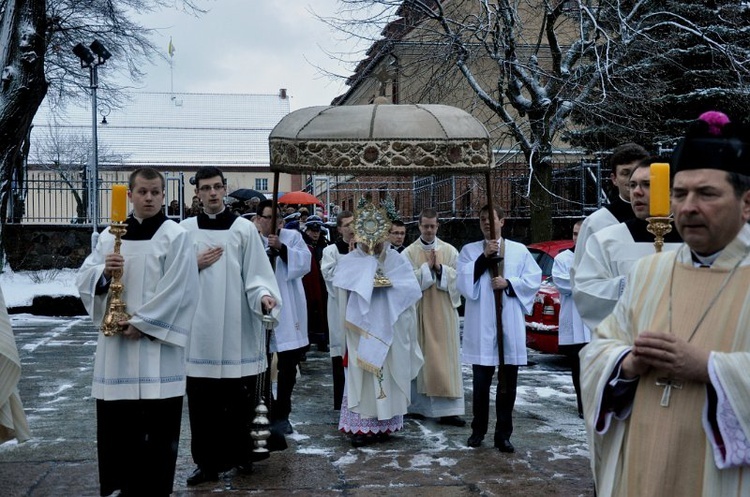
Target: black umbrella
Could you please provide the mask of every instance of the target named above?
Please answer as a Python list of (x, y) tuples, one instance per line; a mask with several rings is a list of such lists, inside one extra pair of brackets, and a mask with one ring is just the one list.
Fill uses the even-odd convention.
[(255, 197), (259, 198), (261, 200), (265, 200), (266, 198), (264, 194), (256, 190), (247, 188), (240, 188), (227, 195), (241, 201), (245, 201)]

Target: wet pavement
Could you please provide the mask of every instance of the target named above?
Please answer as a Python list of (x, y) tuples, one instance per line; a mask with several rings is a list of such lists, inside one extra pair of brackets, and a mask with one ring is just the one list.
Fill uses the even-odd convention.
[[(479, 495), (534, 496), (593, 496), (583, 423), (577, 416), (573, 388), (562, 357), (530, 353), (531, 367), (521, 368), (514, 434), (515, 454), (503, 454), (493, 448), (491, 436), (476, 450), (465, 446), (471, 428), (446, 427), (431, 420), (406, 419), (405, 429), (383, 444), (354, 449), (348, 439), (337, 431), (338, 413), (332, 410), (332, 381), (328, 353), (310, 351), (295, 390), (291, 420), (296, 432), (288, 437), (289, 448), (255, 465), (253, 475), (223, 474), (218, 482), (188, 488), (184, 482), (194, 468), (189, 451), (190, 436), (185, 405), (174, 489), (177, 496), (248, 495), (397, 496), (401, 495), (434, 497)], [(98, 496), (94, 401), (89, 394), (97, 332), (86, 317), (57, 318), (22, 315), (11, 316), (24, 370), (19, 387), (34, 438), (20, 445), (13, 442), (0, 445), (0, 496)], [(470, 421), (471, 369), (463, 369), (467, 407), (466, 421)]]

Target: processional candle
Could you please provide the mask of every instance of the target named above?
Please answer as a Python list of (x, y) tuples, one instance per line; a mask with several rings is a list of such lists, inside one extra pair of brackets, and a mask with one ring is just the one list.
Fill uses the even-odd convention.
[(111, 223), (121, 223), (125, 221), (127, 217), (127, 185), (121, 184), (116, 184), (112, 186)]
[(670, 214), (669, 167), (669, 163), (651, 163), (650, 168), (650, 217), (668, 217)]

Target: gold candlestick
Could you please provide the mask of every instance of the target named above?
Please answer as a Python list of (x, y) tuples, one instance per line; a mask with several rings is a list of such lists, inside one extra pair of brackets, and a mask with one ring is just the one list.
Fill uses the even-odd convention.
[[(122, 270), (115, 270), (112, 275), (112, 280), (109, 287), (107, 305), (107, 312), (104, 317), (101, 329), (105, 336), (115, 336), (123, 331), (122, 327), (117, 323), (129, 320), (131, 316), (126, 311), (126, 304), (122, 299), (123, 285), (121, 281), (122, 274)], [(114, 253), (120, 254), (121, 238), (126, 232), (127, 225), (123, 223), (112, 223), (110, 226), (110, 232), (115, 236)]]
[(647, 230), (655, 236), (654, 245), (656, 252), (660, 253), (664, 244), (664, 236), (673, 230), (671, 224), (672, 219), (669, 217), (649, 217), (647, 219), (648, 223)]

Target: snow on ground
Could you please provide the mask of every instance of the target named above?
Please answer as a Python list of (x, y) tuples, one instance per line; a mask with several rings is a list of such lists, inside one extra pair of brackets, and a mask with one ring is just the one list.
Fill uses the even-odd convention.
[(0, 275), (0, 283), (7, 308), (30, 306), (35, 296), (79, 296), (75, 283), (77, 269), (67, 269), (13, 272), (7, 264)]

